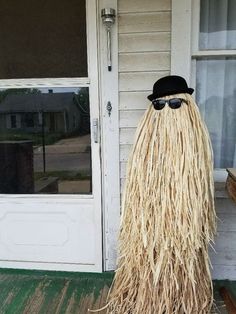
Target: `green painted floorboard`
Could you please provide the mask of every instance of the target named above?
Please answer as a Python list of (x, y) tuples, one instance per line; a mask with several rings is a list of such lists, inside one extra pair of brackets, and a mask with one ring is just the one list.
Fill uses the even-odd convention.
[[(8, 269), (0, 269), (0, 314), (87, 314), (87, 307), (96, 308), (103, 305), (108, 289), (111, 284), (114, 274), (111, 272), (99, 274), (85, 273), (58, 272), (36, 271), (16, 270)], [(215, 296), (217, 300), (221, 300), (217, 290), (222, 286), (228, 287), (236, 299), (236, 281), (214, 281)], [(220, 313), (228, 313), (223, 311)]]
[(109, 287), (113, 278), (113, 273), (94, 274), (86, 273), (49, 272), (33, 271), (10, 270), (4, 270), (0, 270), (0, 314), (19, 314), (24, 313), (31, 314), (52, 314), (56, 313), (61, 314), (72, 314), (74, 313), (85, 314), (85, 309), (81, 310), (81, 302), (85, 296), (89, 296), (89, 300), (93, 300), (94, 305), (104, 287)]

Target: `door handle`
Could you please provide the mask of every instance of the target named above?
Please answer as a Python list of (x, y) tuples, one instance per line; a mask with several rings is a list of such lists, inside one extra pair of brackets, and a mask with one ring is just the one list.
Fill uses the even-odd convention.
[(98, 143), (99, 139), (99, 125), (98, 118), (94, 118), (92, 123), (93, 133), (93, 137), (94, 143)]

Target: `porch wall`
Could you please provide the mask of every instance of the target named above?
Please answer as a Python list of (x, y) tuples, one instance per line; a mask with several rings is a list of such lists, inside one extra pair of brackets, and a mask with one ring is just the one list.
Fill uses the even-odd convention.
[(149, 103), (147, 96), (151, 91), (153, 84), (157, 79), (170, 73), (170, 51), (171, 11), (170, 13), (171, 4), (171, 0), (151, 0), (147, 1), (137, 0), (118, 0), (119, 26), (118, 30), (119, 46), (119, 98), (120, 130), (120, 167), (121, 189), (123, 189), (126, 165), (129, 152), (133, 142), (134, 133), (138, 123)]
[[(171, 25), (171, 0), (150, 0), (146, 1), (138, 0), (118, 0), (119, 26), (119, 89), (120, 141), (120, 173), (121, 191), (122, 193), (124, 183), (127, 160), (133, 141), (134, 133), (138, 123), (149, 103), (146, 97), (151, 91), (154, 82), (162, 76), (170, 74), (170, 57)], [(236, 279), (236, 248), (234, 244), (236, 240), (236, 206), (224, 195), (218, 195), (216, 202), (218, 215), (221, 220), (218, 225), (219, 234), (216, 240), (216, 246), (217, 254), (211, 252), (213, 268), (213, 279)]]

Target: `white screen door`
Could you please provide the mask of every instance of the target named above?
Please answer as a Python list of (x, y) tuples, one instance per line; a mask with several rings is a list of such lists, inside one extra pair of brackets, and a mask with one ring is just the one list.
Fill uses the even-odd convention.
[(97, 9), (95, 0), (64, 0), (37, 1), (25, 0), (19, 3), (15, 1), (10, 6), (8, 2), (0, 8), (0, 15), (2, 20), (0, 30), (0, 40), (4, 43), (0, 51), (0, 230), (0, 267), (5, 267), (97, 272), (102, 270), (102, 243), (101, 191), (100, 153), (97, 48)]

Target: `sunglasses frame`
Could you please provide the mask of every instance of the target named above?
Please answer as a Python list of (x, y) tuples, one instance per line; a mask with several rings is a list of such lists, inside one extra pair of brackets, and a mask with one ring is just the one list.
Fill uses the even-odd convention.
[[(155, 110), (162, 110), (165, 106), (167, 102), (168, 104), (168, 106), (172, 109), (179, 109), (181, 106), (183, 102), (187, 104), (188, 104), (188, 101), (186, 99), (175, 97), (176, 98), (167, 99), (163, 99), (157, 98), (152, 100), (152, 105), (153, 105)], [(177, 107), (176, 108), (171, 106), (170, 100), (171, 102), (172, 100), (176, 100), (180, 101), (180, 105)], [(158, 109), (157, 106), (158, 103), (154, 103), (156, 100), (156, 102), (161, 101), (165, 102), (164, 103), (164, 105), (159, 107)]]

